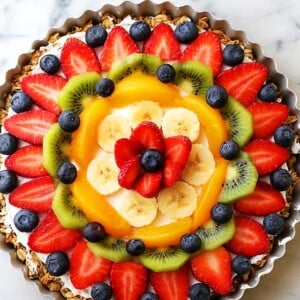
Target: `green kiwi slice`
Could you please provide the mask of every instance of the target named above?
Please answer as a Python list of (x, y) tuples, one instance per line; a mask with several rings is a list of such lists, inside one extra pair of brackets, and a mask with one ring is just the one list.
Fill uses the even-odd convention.
[(251, 137), (253, 133), (253, 123), (251, 114), (243, 105), (233, 98), (229, 97), (227, 103), (223, 109), (222, 108), (222, 113), (224, 117), (228, 123), (230, 127), (229, 132), (231, 139), (235, 141), (241, 148), (248, 142)]
[(101, 75), (95, 72), (88, 72), (88, 73), (72, 76), (59, 94), (58, 98), (58, 102), (62, 110), (73, 110), (79, 114), (89, 102), (91, 102), (96, 94), (96, 85), (101, 78)]
[(139, 261), (146, 267), (155, 272), (171, 271), (179, 268), (189, 259), (190, 255), (179, 248), (174, 246), (175, 247), (161, 248), (151, 248), (147, 249), (144, 253), (139, 256)]
[(84, 227), (88, 222), (85, 216), (75, 205), (70, 188), (66, 185), (62, 183), (58, 183), (55, 191), (54, 198), (52, 204), (52, 208), (56, 216), (60, 222), (63, 227), (73, 229), (80, 229)]
[(61, 164), (69, 160), (70, 146), (71, 138), (71, 134), (66, 132), (62, 130), (58, 123), (53, 124), (49, 130), (46, 134), (43, 139), (43, 164), (46, 169), (52, 177), (57, 177), (57, 171)]
[(256, 169), (248, 154), (241, 151), (238, 157), (230, 162), (228, 166), (225, 181), (222, 188), (219, 198), (219, 202), (226, 203), (231, 203), (237, 200), (250, 194), (254, 191), (258, 178), (258, 174)]
[(197, 61), (190, 61), (192, 62), (176, 63), (172, 66), (175, 68), (176, 74), (174, 81), (174, 83), (181, 87), (184, 90), (189, 93), (197, 95), (205, 96), (208, 88), (213, 85), (213, 74), (211, 68), (208, 67)]

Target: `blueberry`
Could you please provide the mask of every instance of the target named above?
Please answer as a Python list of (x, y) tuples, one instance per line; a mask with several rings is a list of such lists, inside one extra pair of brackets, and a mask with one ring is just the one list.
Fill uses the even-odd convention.
[(176, 72), (173, 66), (169, 64), (162, 64), (157, 70), (157, 77), (161, 82), (166, 83), (172, 82), (174, 80), (176, 73)]
[(73, 183), (77, 176), (77, 170), (75, 165), (69, 162), (65, 162), (61, 164), (62, 165), (58, 168), (57, 175), (58, 179), (63, 183), (65, 184), (69, 184)]
[(59, 114), (58, 122), (60, 126), (64, 131), (68, 132), (72, 132), (79, 128), (80, 124), (80, 119), (77, 113), (71, 110), (68, 110), (61, 112), (60, 116)]
[(51, 275), (56, 276), (60, 276), (66, 273), (69, 269), (69, 259), (66, 253), (58, 251), (50, 254), (46, 259), (46, 266), (47, 270)]
[(149, 150), (145, 150), (141, 155), (140, 160), (141, 167), (147, 172), (155, 172), (161, 170), (163, 167), (163, 156), (161, 152), (155, 149), (147, 149)]
[(43, 71), (49, 74), (54, 74), (58, 72), (60, 68), (60, 61), (57, 56), (56, 56), (52, 54), (46, 54), (48, 55), (44, 55), (40, 60), (40, 66)]
[(11, 101), (11, 107), (14, 112), (19, 113), (27, 111), (31, 109), (33, 103), (31, 99), (28, 95), (23, 92), (16, 92), (12, 97), (10, 103)]
[(287, 125), (283, 125), (279, 127), (278, 127), (275, 132), (274, 135), (274, 139), (277, 144), (283, 147), (290, 147), (293, 143), (295, 138), (295, 134), (293, 130), (288, 126)]
[(18, 181), (16, 174), (12, 171), (8, 170), (3, 170), (1, 171), (0, 172), (0, 192), (4, 194), (10, 193), (11, 192), (17, 187)]
[(240, 148), (238, 144), (232, 140), (228, 140), (223, 143), (220, 148), (220, 154), (223, 158), (227, 160), (231, 160), (236, 159), (240, 152)]
[(203, 283), (196, 283), (192, 285), (189, 290), (189, 296), (190, 300), (209, 300), (210, 298), (210, 290), (208, 286)]
[(259, 99), (265, 102), (274, 102), (277, 98), (277, 87), (272, 83), (266, 83), (268, 84), (264, 84), (258, 93)]
[(83, 235), (87, 241), (88, 240), (90, 242), (98, 242), (106, 238), (107, 235), (103, 226), (103, 225), (97, 222), (89, 222), (83, 229)]
[(182, 236), (180, 240), (180, 248), (186, 252), (188, 253), (192, 253), (198, 250), (199, 250), (201, 243), (200, 237), (197, 234), (193, 233), (187, 233)]
[(108, 36), (106, 29), (99, 25), (96, 25), (92, 26), (86, 31), (85, 38), (86, 43), (93, 48), (96, 47), (102, 46), (105, 42), (107, 38), (107, 34)]
[(228, 100), (228, 93), (222, 86), (214, 85), (207, 90), (206, 95), (206, 100), (209, 105), (214, 108), (221, 108), (225, 106)]
[(103, 97), (107, 97), (111, 95), (113, 93), (114, 89), (114, 83), (111, 79), (107, 78), (103, 78), (97, 83), (96, 87), (96, 91), (99, 95)]
[(232, 261), (232, 270), (239, 275), (243, 275), (250, 271), (251, 269), (251, 264), (250, 259), (241, 255), (237, 255)]
[(144, 21), (135, 21), (130, 27), (129, 32), (132, 39), (139, 42), (147, 40), (150, 37), (151, 33), (151, 29), (149, 25)]
[(152, 292), (147, 292), (145, 293), (141, 296), (140, 300), (159, 300), (158, 296), (154, 293)]
[(137, 239), (130, 239), (126, 244), (126, 249), (129, 254), (133, 256), (137, 256), (142, 254), (145, 250), (146, 249), (145, 246), (144, 242), (140, 239), (136, 238)]
[(241, 46), (234, 44), (230, 44), (226, 45), (223, 51), (223, 61), (226, 65), (231, 66), (235, 66), (243, 62), (244, 56), (244, 50)]
[(263, 225), (267, 233), (273, 235), (279, 235), (284, 231), (285, 227), (285, 223), (284, 218), (279, 215), (275, 213), (272, 213), (264, 217), (263, 221)]
[(113, 294), (112, 292), (112, 288), (108, 284), (103, 282), (99, 282), (94, 284), (91, 289), (91, 296), (93, 300), (109, 300), (111, 299)]
[(186, 21), (181, 23), (175, 28), (175, 31), (174, 31), (176, 39), (181, 43), (185, 44), (189, 44), (190, 43), (197, 38), (198, 34), (198, 29), (196, 25), (192, 22), (190, 21)]
[(277, 169), (270, 174), (270, 181), (272, 186), (276, 189), (280, 191), (284, 191), (288, 189), (291, 186), (292, 182), (291, 176), (289, 172), (285, 169)]
[(8, 133), (2, 133), (4, 134), (0, 135), (0, 153), (5, 155), (9, 155), (13, 153), (17, 150), (18, 146), (18, 139), (12, 135)]
[(22, 232), (30, 232), (38, 225), (39, 221), (38, 215), (34, 212), (30, 210), (25, 209), (21, 209), (23, 210), (18, 211), (14, 217), (14, 223), (17, 229)]
[(231, 206), (226, 204), (220, 203), (218, 203), (212, 208), (211, 213), (211, 218), (217, 223), (223, 224), (229, 222), (232, 217), (233, 213), (233, 210)]

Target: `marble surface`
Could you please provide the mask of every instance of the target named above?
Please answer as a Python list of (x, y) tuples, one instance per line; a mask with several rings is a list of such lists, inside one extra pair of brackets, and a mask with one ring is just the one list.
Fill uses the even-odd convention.
[[(300, 2), (296, 0), (275, 1), (271, 0), (245, 0), (241, 1), (229, 0), (218, 1), (214, 0), (171, 1), (178, 6), (191, 5), (196, 11), (209, 10), (217, 17), (228, 20), (233, 28), (246, 31), (250, 40), (261, 45), (266, 55), (272, 57), (277, 63), (279, 71), (287, 75), (289, 79), (289, 87), (300, 95)], [(60, 27), (65, 19), (69, 17), (78, 17), (86, 9), (96, 10), (102, 6), (105, 1), (83, 0), (1, 0), (0, 7), (0, 85), (5, 81), (5, 72), (16, 65), (18, 55), (28, 51), (33, 41), (44, 37), (49, 27)], [(273, 272), (269, 275), (263, 277), (258, 287), (245, 293), (244, 300), (261, 300), (265, 299), (280, 300), (294, 300), (299, 299), (300, 293), (299, 279), (300, 275), (300, 234), (298, 234), (292, 242), (288, 243), (286, 255), (276, 263)], [(25, 281), (21, 271), (11, 267), (10, 259), (7, 252), (0, 250), (0, 299), (13, 300), (33, 300), (52, 299), (52, 296), (42, 296), (36, 286)], [(109, 4), (118, 5), (123, 1), (109, 0)], [(156, 4), (162, 1), (153, 0)], [(299, 233), (300, 225), (298, 224), (297, 228)], [(142, 1), (131, 1), (138, 3)]]

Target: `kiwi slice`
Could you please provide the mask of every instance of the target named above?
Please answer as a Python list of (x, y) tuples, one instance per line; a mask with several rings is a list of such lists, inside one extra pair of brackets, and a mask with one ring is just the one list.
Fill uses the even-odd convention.
[(96, 94), (96, 85), (101, 78), (100, 74), (93, 72), (89, 72), (71, 77), (59, 94), (58, 98), (58, 102), (62, 110), (73, 110), (79, 114), (89, 102), (91, 102)]
[(175, 68), (176, 74), (174, 81), (174, 83), (181, 87), (184, 90), (189, 93), (197, 95), (205, 96), (208, 88), (213, 85), (213, 74), (211, 68), (197, 61), (190, 61), (192, 62), (176, 63), (172, 66)]
[(52, 208), (56, 216), (60, 222), (63, 227), (73, 229), (80, 229), (84, 227), (88, 222), (84, 214), (76, 207), (70, 188), (66, 185), (62, 183), (57, 184), (52, 204)]
[(153, 55), (144, 54), (140, 53), (136, 53), (128, 56), (122, 60), (115, 63), (112, 67), (107, 76), (108, 78), (112, 80), (116, 83), (124, 78), (137, 71), (140, 71), (147, 74), (151, 75), (155, 75), (158, 68), (162, 63), (160, 58)]
[(251, 137), (253, 133), (253, 125), (252, 116), (250, 112), (239, 102), (230, 96), (227, 103), (223, 109), (222, 108), (222, 113), (224, 117), (228, 123), (230, 128), (229, 131), (230, 138), (236, 142), (241, 148), (248, 142)]
[(226, 203), (230, 203), (234, 202), (240, 198), (244, 197), (252, 193), (255, 189), (258, 177), (258, 174), (256, 169), (248, 154), (242, 151), (241, 151), (238, 157), (230, 162), (228, 166), (225, 181), (222, 188), (219, 198), (219, 202)]
[(58, 123), (53, 124), (49, 130), (44, 137), (43, 142), (43, 164), (44, 166), (52, 177), (57, 177), (57, 171), (61, 164), (69, 160), (70, 146), (71, 138), (71, 134), (66, 132), (62, 130)]
[(146, 251), (142, 254), (139, 257), (140, 262), (146, 267), (155, 272), (171, 271), (179, 268), (189, 259), (190, 255), (181, 249), (177, 247), (173, 246), (174, 247), (162, 248), (152, 248), (146, 249)]

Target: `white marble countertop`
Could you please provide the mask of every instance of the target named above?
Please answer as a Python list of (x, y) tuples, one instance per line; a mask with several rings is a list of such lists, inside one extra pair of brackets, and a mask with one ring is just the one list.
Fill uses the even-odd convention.
[[(278, 70), (286, 75), (289, 79), (289, 86), (299, 97), (300, 93), (300, 2), (296, 0), (275, 1), (271, 0), (225, 0), (221, 1), (213, 0), (171, 1), (178, 6), (185, 5), (191, 5), (197, 11), (209, 10), (217, 17), (228, 20), (233, 28), (245, 31), (252, 42), (260, 43), (266, 56), (270, 56), (277, 62)], [(1, 0), (0, 7), (0, 85), (4, 83), (6, 71), (15, 66), (19, 54), (26, 52), (30, 49), (31, 44), (34, 40), (43, 38), (50, 27), (60, 27), (66, 18), (80, 16), (85, 9), (98, 10), (105, 1), (83, 0)], [(276, 263), (273, 272), (269, 275), (263, 277), (258, 287), (245, 293), (244, 300), (262, 300), (266, 299), (279, 300), (295, 300), (300, 298), (300, 226), (299, 223), (296, 238), (288, 244), (286, 255)], [(49, 296), (42, 296), (35, 285), (31, 285), (24, 280), (22, 272), (11, 267), (10, 260), (8, 253), (0, 250), (0, 299), (11, 300), (32, 300), (53, 299)], [(110, 0), (106, 2), (117, 6), (123, 1), (118, 0)], [(152, 1), (156, 3), (163, 2), (156, 0)], [(131, 1), (138, 3), (142, 1)]]

